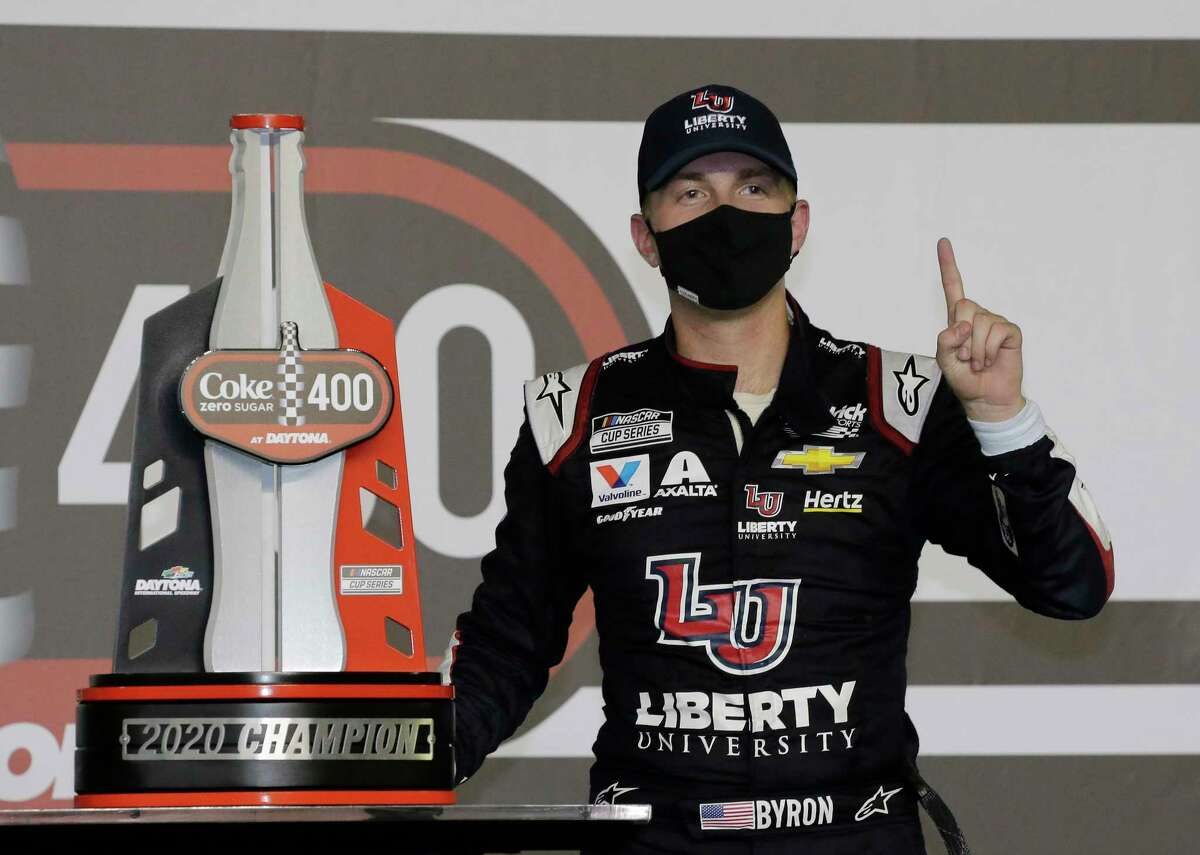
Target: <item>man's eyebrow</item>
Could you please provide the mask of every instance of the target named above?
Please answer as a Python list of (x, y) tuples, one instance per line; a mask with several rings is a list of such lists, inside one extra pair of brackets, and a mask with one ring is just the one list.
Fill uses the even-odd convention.
[(750, 167), (740, 170), (737, 174), (738, 180), (744, 180), (752, 177), (767, 178), (773, 181), (777, 180), (777, 176), (775, 172), (768, 167)]
[(702, 172), (693, 171), (691, 172), (682, 172), (678, 173), (672, 177), (669, 183), (673, 183), (683, 181), (703, 181), (707, 179), (707, 174)]

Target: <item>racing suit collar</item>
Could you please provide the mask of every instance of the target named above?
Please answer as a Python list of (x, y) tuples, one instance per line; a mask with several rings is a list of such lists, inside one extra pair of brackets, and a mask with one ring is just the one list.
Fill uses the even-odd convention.
[[(826, 427), (829, 420), (830, 404), (814, 368), (813, 352), (820, 335), (794, 297), (788, 292), (786, 296), (791, 321), (789, 343), (773, 404), (778, 406), (785, 422), (792, 428), (801, 431), (811, 425), (818, 425), (817, 430)], [(676, 381), (686, 395), (702, 405), (733, 409), (737, 406), (733, 398), (737, 375), (737, 365), (698, 362), (678, 354), (672, 320), (669, 316), (663, 332), (659, 339), (670, 357), (669, 362)]]

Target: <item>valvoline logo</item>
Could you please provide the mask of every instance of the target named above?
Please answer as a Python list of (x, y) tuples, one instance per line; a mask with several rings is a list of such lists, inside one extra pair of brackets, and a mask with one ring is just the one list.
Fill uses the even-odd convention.
[(641, 460), (631, 460), (624, 463), (619, 472), (614, 466), (606, 464), (598, 467), (600, 473), (607, 483), (614, 489), (624, 487), (629, 484), (635, 474), (641, 466)]
[(592, 507), (600, 507), (608, 505), (632, 502), (650, 498), (649, 455), (643, 454), (634, 456), (595, 461), (590, 464), (592, 492), (593, 496)]

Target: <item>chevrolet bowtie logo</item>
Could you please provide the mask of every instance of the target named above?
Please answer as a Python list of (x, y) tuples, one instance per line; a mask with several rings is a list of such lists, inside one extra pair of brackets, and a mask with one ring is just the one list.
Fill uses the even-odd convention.
[(772, 468), (789, 469), (802, 469), (806, 475), (829, 474), (839, 469), (857, 469), (865, 456), (865, 452), (838, 453), (833, 446), (818, 446), (805, 444), (802, 451), (785, 450), (779, 452), (772, 464)]

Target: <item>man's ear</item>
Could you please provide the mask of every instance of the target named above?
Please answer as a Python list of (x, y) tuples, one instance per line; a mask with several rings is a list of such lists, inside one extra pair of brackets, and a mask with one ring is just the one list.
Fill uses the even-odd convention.
[(806, 237), (810, 220), (810, 209), (807, 200), (797, 199), (791, 218), (791, 224), (792, 238), (791, 253), (793, 257), (798, 253)]
[(655, 239), (645, 218), (641, 213), (636, 213), (631, 216), (630, 226), (632, 240), (638, 252), (651, 267), (659, 267), (659, 258)]

